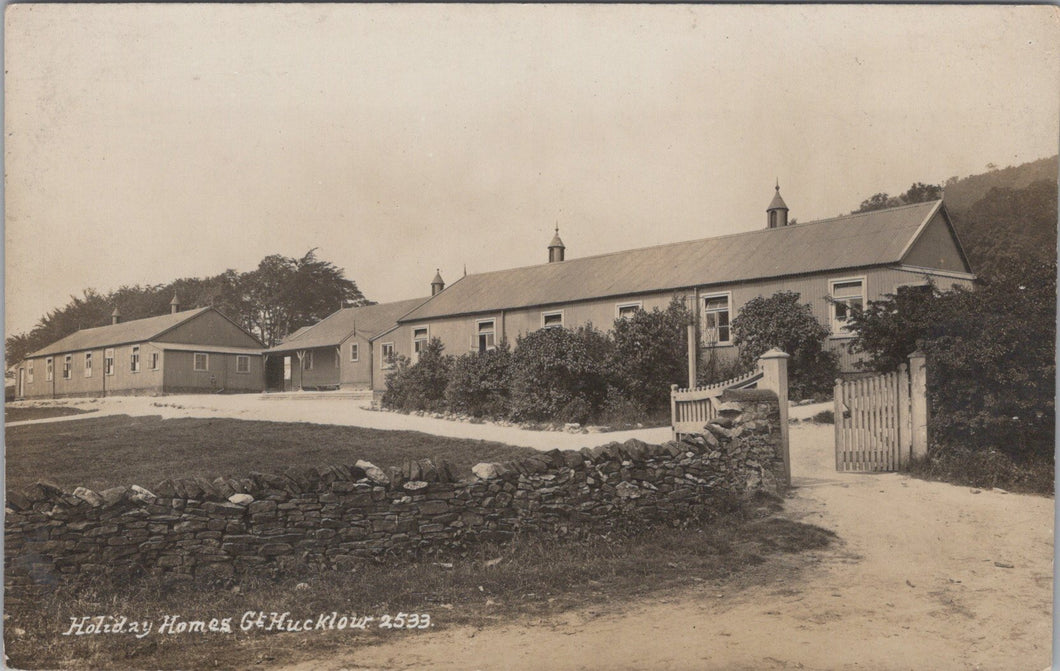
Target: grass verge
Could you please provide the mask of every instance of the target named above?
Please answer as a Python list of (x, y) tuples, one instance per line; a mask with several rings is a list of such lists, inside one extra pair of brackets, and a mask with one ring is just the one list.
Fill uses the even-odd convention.
[[(290, 619), (313, 619), (331, 613), (379, 616), (404, 612), (431, 615), (431, 631), (462, 625), (481, 627), (521, 617), (545, 617), (577, 607), (612, 608), (656, 592), (707, 584), (712, 598), (720, 587), (791, 578), (792, 562), (770, 561), (773, 556), (826, 547), (835, 536), (820, 528), (767, 515), (780, 505), (759, 508), (756, 518), (739, 515), (684, 529), (657, 528), (619, 537), (587, 539), (519, 538), (504, 547), (485, 545), (462, 557), (399, 562), (367, 561), (352, 570), (301, 574), (296, 570), (281, 580), (248, 579), (234, 585), (165, 584), (152, 577), (119, 585), (98, 584), (49, 596), (32, 605), (8, 605), (5, 635), (9, 663), (18, 668), (267, 668), (339, 654), (355, 646), (399, 638), (413, 643), (420, 631), (380, 630), (377, 621), (364, 630), (287, 632), (240, 631), (241, 616), (248, 612), (290, 612)], [(153, 622), (154, 632), (140, 639), (128, 634), (65, 636), (72, 616), (111, 615)], [(233, 633), (159, 634), (157, 629), (166, 615), (188, 620), (231, 619)]]
[(5, 423), (36, 420), (66, 416), (76, 415), (95, 412), (95, 410), (87, 410), (65, 406), (17, 407), (5, 406)]
[(1054, 496), (1054, 461), (1041, 458), (1028, 459), (1019, 461), (997, 450), (978, 450), (963, 448), (935, 447), (925, 458), (914, 460), (910, 465), (910, 474), (921, 479), (946, 482), (953, 484), (987, 489), (1000, 488), (1014, 492)]
[(539, 454), (532, 449), (485, 441), (440, 437), (412, 431), (387, 431), (345, 426), (218, 419), (162, 419), (157, 416), (135, 417), (120, 415), (65, 422), (13, 427), (6, 430), (6, 476), (8, 489), (20, 489), (44, 478), (68, 489), (81, 485), (98, 491), (112, 486), (137, 484), (149, 488), (165, 478), (202, 476), (208, 478), (242, 476), (251, 471), (281, 472), (292, 465), (339, 463), (350, 464), (362, 458), (382, 467), (400, 465), (404, 459), (443, 458), (455, 466), (459, 475), (470, 476), (470, 468), (481, 461), (503, 461)]

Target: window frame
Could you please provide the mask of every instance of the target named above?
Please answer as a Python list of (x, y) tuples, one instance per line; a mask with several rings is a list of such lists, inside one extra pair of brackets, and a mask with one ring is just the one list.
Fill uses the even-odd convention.
[[(193, 352), (193, 372), (209, 372), (209, 353), (203, 352)], [(200, 368), (198, 365), (199, 356), (203, 357), (204, 366)]]
[[(496, 350), (497, 346), (496, 331), (497, 318), (475, 319), (475, 330), (473, 351), (480, 353)], [(481, 340), (482, 336), (492, 336), (492, 344), (487, 344), (484, 346)], [(484, 324), (490, 324), (489, 329), (485, 331), (481, 330)]]
[[(236, 364), (235, 368), (237, 374), (250, 374), (250, 367), (249, 363), (250, 359), (249, 355), (240, 355), (236, 354)], [(240, 364), (245, 362), (245, 370), (240, 370)]]
[[(732, 321), (733, 304), (732, 291), (701, 293), (699, 298), (701, 314), (699, 322), (701, 330), (700, 339), (704, 346), (711, 347), (728, 347), (733, 346)], [(727, 325), (719, 325), (712, 328), (707, 326), (707, 314), (720, 314), (722, 312), (728, 313)], [(706, 336), (707, 330), (719, 330), (725, 327), (728, 331), (728, 337), (725, 341), (720, 339), (715, 342), (707, 341)], [(707, 301), (714, 299), (725, 297), (726, 305), (724, 310), (707, 308)]]
[[(380, 343), (380, 370), (386, 370), (394, 368), (395, 363), (396, 354), (393, 341)], [(389, 349), (389, 355), (385, 354), (387, 349)]]
[(359, 343), (353, 342), (355, 343), (350, 343), (350, 362), (359, 362)]
[(104, 348), (104, 376), (113, 376), (115, 373), (115, 366), (114, 362), (115, 356), (115, 352), (114, 348)]
[(151, 364), (151, 370), (159, 371), (159, 364), (161, 360), (160, 352), (154, 351), (156, 352), (151, 352), (150, 358)]
[(141, 372), (140, 349), (140, 345), (134, 345), (131, 347), (130, 360), (130, 373), (137, 373)]
[(88, 351), (84, 353), (83, 362), (84, 371), (83, 372), (83, 378), (89, 378), (93, 377), (93, 361), (92, 356), (93, 352)]
[(27, 363), (26, 371), (27, 377), (26, 381), (28, 385), (29, 384), (34, 382), (34, 361), (30, 359)]
[[(541, 314), (541, 328), (563, 328), (565, 325), (565, 311), (561, 309), (562, 310), (544, 311)], [(548, 324), (546, 318), (558, 315), (560, 320), (558, 324)]]
[(621, 314), (623, 310), (632, 308), (634, 313), (638, 310), (643, 310), (643, 301), (636, 301), (634, 302), (617, 303), (615, 307), (615, 319), (621, 319), (628, 318), (629, 315), (625, 316)]
[(303, 371), (312, 371), (314, 367), (314, 363), (313, 350), (306, 350), (301, 362)]
[(73, 354), (68, 354), (64, 356), (62, 374), (62, 379), (67, 380), (72, 380), (72, 366)]
[(861, 288), (860, 293), (860, 309), (864, 310), (867, 303), (867, 285), (866, 276), (847, 277), (830, 279), (828, 284), (829, 324), (832, 338), (852, 338), (856, 335), (846, 327), (847, 321), (839, 322), (837, 315), (837, 304), (841, 302), (847, 305), (854, 296), (848, 296), (838, 299), (835, 294), (835, 285), (859, 283)]
[[(423, 349), (430, 343), (430, 324), (422, 326), (416, 326), (411, 329), (412, 359), (413, 363), (417, 362), (421, 351), (417, 344), (422, 343)], [(417, 332), (424, 332), (424, 337), (417, 337)]]
[(54, 361), (53, 357), (48, 357), (45, 359), (46, 371), (46, 381), (54, 381)]

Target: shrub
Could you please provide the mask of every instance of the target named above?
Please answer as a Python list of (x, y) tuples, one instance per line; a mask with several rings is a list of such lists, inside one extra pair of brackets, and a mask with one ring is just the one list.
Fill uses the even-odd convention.
[(608, 383), (606, 366), (611, 345), (607, 337), (589, 325), (576, 328), (544, 328), (519, 337), (511, 358), (511, 411), (513, 419), (521, 421), (530, 420), (574, 422), (585, 422), (599, 413), (607, 392)]
[(796, 400), (831, 393), (838, 371), (837, 355), (823, 348), (829, 333), (828, 329), (815, 318), (809, 304), (799, 304), (800, 295), (796, 292), (781, 291), (768, 298), (757, 297), (746, 303), (732, 322), (733, 341), (739, 346), (739, 358), (745, 368), (750, 369), (761, 355), (775, 346), (789, 354), (789, 397)]
[(810, 421), (814, 423), (827, 424), (835, 424), (834, 410), (824, 410), (819, 412), (810, 418)]
[(439, 339), (435, 338), (429, 341), (414, 364), (409, 365), (407, 358), (399, 357), (393, 370), (386, 378), (386, 388), (382, 401), (384, 406), (414, 411), (424, 410), (435, 411), (442, 411), (446, 409), (445, 394), (453, 358), (443, 354), (444, 347)]
[(615, 320), (613, 335), (614, 345), (610, 359), (610, 370), (618, 387), (630, 402), (650, 414), (669, 407), (670, 385), (685, 383), (687, 352), (687, 325), (691, 317), (683, 301), (676, 296), (665, 310), (654, 309), (650, 312), (638, 309), (633, 315)]
[(511, 349), (507, 342), (502, 342), (495, 349), (482, 352), (471, 352), (453, 360), (448, 384), (445, 391), (445, 398), (451, 411), (479, 417), (485, 416), (495, 418), (506, 417), (510, 411), (511, 365)]
[(931, 444), (928, 463), (921, 471), (956, 481), (982, 483), (989, 472), (1019, 483), (1038, 476), (1028, 476), (1025, 469), (1040, 470), (1035, 464), (1052, 463), (1054, 451), (1054, 406), (1056, 266), (1011, 258), (1004, 270), (987, 279), (977, 290), (903, 292), (869, 304), (864, 313), (853, 318), (851, 351), (869, 353), (868, 368), (890, 371), (917, 347), (927, 354)]

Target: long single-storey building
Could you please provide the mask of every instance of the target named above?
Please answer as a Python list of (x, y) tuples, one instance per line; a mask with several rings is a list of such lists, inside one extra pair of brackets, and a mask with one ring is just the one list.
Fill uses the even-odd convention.
[(210, 392), (260, 392), (263, 388), (263, 346), (255, 337), (213, 307), (181, 311), (175, 297), (170, 314), (122, 322), (116, 308), (111, 325), (80, 330), (30, 355), (19, 365), (16, 378), (16, 397), (25, 399), (85, 396)]
[[(298, 330), (279, 344), (265, 351), (265, 389), (269, 391), (352, 389), (372, 390), (375, 377), (382, 377), (385, 372), (373, 365), (374, 354), (371, 339), (395, 327), (400, 317), (427, 301), (427, 297), (390, 303), (341, 309), (313, 325)], [(441, 291), (436, 283), (435, 290)]]
[[(854, 373), (856, 360), (845, 347), (852, 335), (846, 327), (850, 313), (903, 287), (935, 283), (944, 290), (954, 285), (971, 287), (975, 279), (942, 200), (789, 225), (788, 210), (778, 189), (767, 210), (766, 226), (760, 230), (568, 260), (558, 231), (548, 247), (548, 263), (506, 270), (466, 275), (398, 319), (396, 328), (372, 339), (379, 373), (385, 373), (393, 357), (401, 355), (412, 358), (429, 339), (438, 338), (450, 354), (493, 348), (498, 343), (540, 328), (592, 324), (606, 329), (618, 318), (638, 309), (665, 308), (676, 295), (695, 307), (700, 347), (726, 359), (737, 355), (729, 323), (749, 300), (784, 290), (797, 292), (831, 333), (827, 347), (839, 354), (841, 371)], [(372, 376), (374, 389), (385, 389), (385, 374)]]

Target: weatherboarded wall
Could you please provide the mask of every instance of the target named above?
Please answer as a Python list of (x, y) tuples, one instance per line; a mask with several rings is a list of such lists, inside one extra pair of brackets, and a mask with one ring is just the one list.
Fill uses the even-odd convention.
[(164, 354), (164, 392), (169, 393), (205, 392), (255, 392), (262, 391), (264, 382), (263, 363), (262, 357), (257, 355), (243, 355), (248, 357), (248, 373), (237, 372), (237, 355), (228, 353), (202, 352), (207, 355), (206, 370), (194, 370), (194, 351), (166, 350)]
[(778, 493), (783, 480), (777, 400), (759, 399), (734, 406), (707, 432), (683, 442), (652, 446), (635, 440), (576, 451), (552, 451), (519, 461), (475, 466), (476, 479), (456, 482), (449, 465), (422, 460), (384, 471), (368, 463), (292, 469), (282, 474), (252, 473), (246, 477), (163, 481), (150, 488), (117, 487), (96, 493), (81, 487), (69, 492), (42, 482), (23, 492), (7, 492), (5, 586), (8, 603), (31, 598), (62, 583), (145, 573), (183, 579), (231, 579), (248, 572), (273, 574), (295, 564), (338, 569), (384, 553), (409, 556), (455, 552), (481, 542), (505, 543), (517, 534), (580, 535), (625, 528), (680, 525), (726, 512), (760, 491)]

